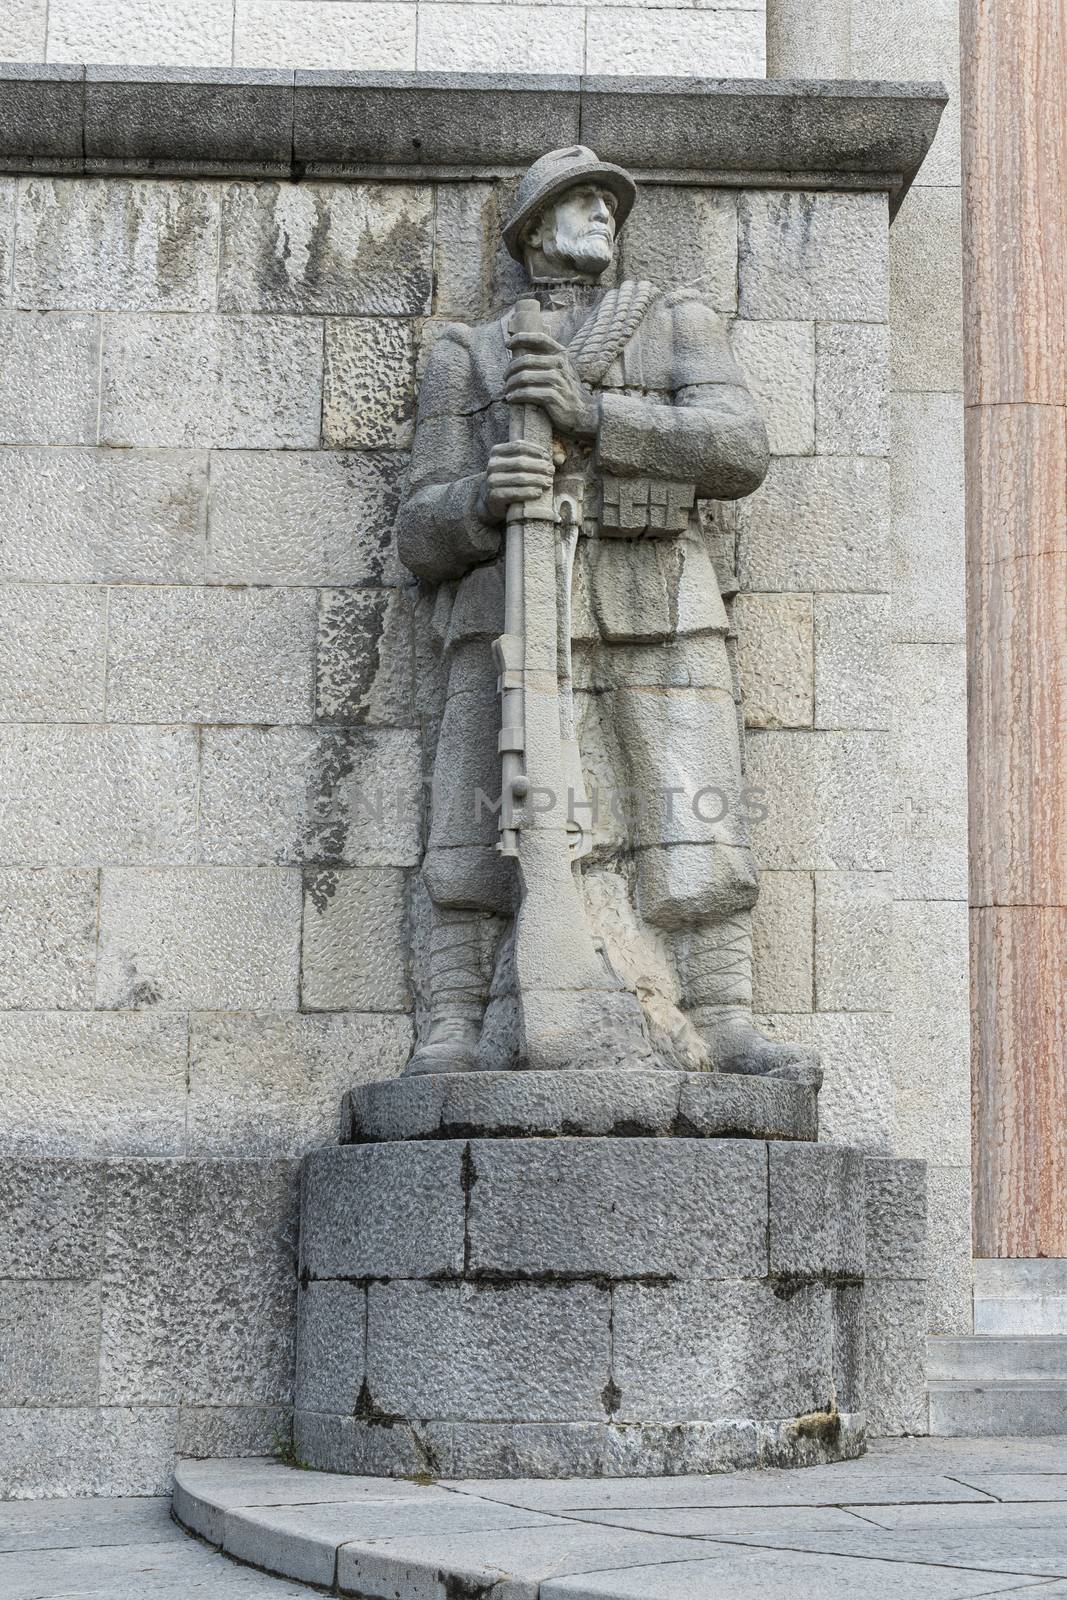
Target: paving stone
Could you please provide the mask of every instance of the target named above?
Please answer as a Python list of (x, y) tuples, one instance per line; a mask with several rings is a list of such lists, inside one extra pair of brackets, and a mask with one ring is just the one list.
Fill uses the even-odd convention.
[(761, 319), (881, 322), (887, 319), (887, 219), (884, 195), (745, 191), (739, 201), (739, 306), (742, 317)]
[(476, 1140), (470, 1146), (469, 1270), (509, 1275), (575, 1274), (617, 1277), (698, 1275), (703, 1278), (761, 1277), (766, 1273), (766, 1147), (761, 1140), (564, 1139), (556, 1140)]
[(396, 590), (321, 590), (319, 594), (315, 697), (316, 717), (318, 721), (408, 727), (415, 723), (413, 613), (408, 596)]
[(820, 454), (886, 456), (889, 448), (889, 329), (881, 323), (818, 323), (816, 329), (817, 373), (815, 388), (816, 448)]
[(414, 425), (416, 325), (411, 319), (375, 317), (330, 318), (326, 326), (322, 434), (324, 447), (343, 449), (359, 448), (392, 450), (410, 447)]
[(107, 710), (114, 721), (265, 722), (305, 722), (310, 717), (316, 597), (313, 590), (146, 588), (113, 591), (109, 604)]
[(205, 867), (143, 870), (108, 868), (102, 877), (97, 992), (97, 1006), (118, 1009), (159, 1007), (165, 1011), (295, 1009), (298, 995), (301, 887), (298, 869), (266, 867)]
[(892, 1010), (890, 969), (893, 923), (892, 879), (888, 873), (865, 872), (819, 872), (815, 874), (815, 963), (816, 1009), (822, 1011), (863, 1012)]
[(43, 316), (11, 312), (0, 314), (0, 444), (63, 445), (96, 443), (100, 333), (96, 317), (55, 313)]
[(0, 1013), (0, 1109), (6, 1152), (52, 1158), (132, 1154), (161, 1157), (181, 1154), (184, 1148), (187, 1047), (184, 1018), (43, 1011)]
[(19, 188), (18, 239), (13, 298), (18, 307), (30, 309), (193, 312), (215, 310), (218, 209), (217, 188), (203, 182), (81, 178), (27, 178)]
[(219, 297), (220, 310), (347, 314), (381, 317), (409, 316), (430, 312), (432, 281), (433, 193), (429, 186), (385, 183), (300, 185), (267, 183), (229, 185), (224, 194)]
[(819, 1052), (824, 1073), (824, 1083), (820, 1095), (820, 1138), (833, 1144), (854, 1145), (882, 1155), (894, 1147), (896, 1135), (894, 1090), (892, 1068), (892, 1024), (890, 1016), (869, 1013), (859, 1014), (820, 1011), (814, 1014), (762, 1015), (759, 1025), (772, 1037), (791, 1043), (809, 1046)]
[[(1051, 1577), (1067, 1575), (1067, 1533), (1062, 1529), (1031, 1527), (1027, 1551), (1021, 1548), (1017, 1529), (929, 1527), (920, 1530), (875, 1528), (858, 1526), (849, 1532), (804, 1532), (791, 1544), (794, 1549), (904, 1562), (931, 1563), (946, 1567), (1037, 1577)], [(779, 1535), (766, 1542), (784, 1544), (786, 1535)]]
[(0, 1551), (93, 1547), (106, 1544), (114, 1546), (126, 1543), (180, 1543), (185, 1536), (170, 1517), (168, 1501), (163, 1497), (138, 1500), (103, 1498), (69, 1501), (11, 1501), (0, 1507)]
[(404, 871), (394, 868), (357, 867), (348, 869), (324, 869), (309, 875), (306, 884), (301, 976), (302, 1005), (309, 1010), (407, 1011), (411, 1004), (404, 939), (407, 878)]
[(892, 383), (895, 390), (961, 391), (963, 384), (961, 199), (959, 188), (915, 188), (908, 194), (893, 225), (890, 247), (891, 352)]
[(623, 276), (646, 279), (669, 288), (686, 283), (699, 288), (715, 311), (730, 314), (737, 308), (737, 198), (732, 192), (671, 185), (642, 184), (638, 201), (622, 235), (619, 250)]
[(100, 441), (111, 446), (173, 445), (226, 449), (298, 449), (318, 446), (322, 389), (322, 328), (315, 319), (280, 317), (126, 315), (108, 319), (104, 337)]
[(743, 589), (750, 591), (873, 591), (887, 589), (887, 559), (889, 532), (888, 464), (881, 459), (819, 456), (774, 459), (762, 488), (739, 504), (739, 573)]
[(92, 1403), (96, 1398), (99, 1314), (99, 1287), (94, 1283), (7, 1281), (0, 1280), (0, 1404), (7, 1406), (65, 1406)]
[(314, 1278), (424, 1278), (463, 1271), (466, 1192), (466, 1143), (460, 1140), (373, 1146), (352, 1146), (318, 1151), (306, 1161), (303, 1200), (302, 1266)]
[[(765, 25), (762, 11), (744, 9), (698, 10), (680, 9), (646, 10), (612, 5), (603, 9), (591, 8), (588, 13), (585, 69), (596, 76), (646, 74), (651, 61), (663, 75), (685, 75), (697, 59), (701, 64), (701, 72), (718, 77), (762, 77), (765, 69)], [(553, 65), (566, 71), (566, 64), (561, 61)]]
[(888, 866), (890, 809), (889, 736), (875, 732), (835, 732), (753, 731), (746, 740), (746, 782), (758, 791), (767, 816), (753, 822), (753, 845), (763, 866), (771, 870), (878, 871)]
[(213, 863), (313, 863), (416, 866), (420, 860), (421, 752), (415, 731), (284, 727), (264, 729), (226, 728), (203, 730), (200, 811), (201, 860)]
[(811, 727), (813, 715), (813, 675), (814, 649), (812, 597), (807, 595), (748, 593), (738, 595), (734, 607), (734, 620), (738, 635), (738, 664), (741, 686), (741, 700), (747, 726), (756, 728)]
[(892, 396), (892, 465), (891, 476), (894, 637), (897, 641), (941, 643), (961, 641), (965, 638), (963, 404), (958, 393), (906, 392)]
[(769, 1251), (771, 1276), (792, 1279), (862, 1278), (865, 1259), (865, 1162), (861, 1151), (838, 1147), (774, 1142), (769, 1144)]
[(119, 6), (112, 0), (50, 0), (48, 22), (48, 56), (51, 61), (127, 62), (141, 56), (151, 62), (163, 61), (169, 64), (215, 66), (230, 60), (233, 9), (226, 0), (192, 0), (177, 13), (162, 0), (128, 0)]
[(25, 447), (0, 451), (0, 496), (6, 509), (0, 539), (0, 573), (6, 581), (123, 582), (194, 582), (204, 575), (204, 506), (207, 472), (206, 455), (176, 450), (132, 451)]
[(904, 900), (963, 900), (967, 899), (966, 676), (965, 649), (962, 644), (928, 645), (894, 645), (892, 651), (895, 775), (894, 863), (897, 895)]
[(285, 0), (236, 0), (234, 7), (234, 60), (245, 66), (269, 66), (335, 70), (378, 71), (412, 70), (415, 65), (416, 19), (411, 4), (337, 0), (309, 0), (297, 11)]
[(547, 29), (537, 7), (510, 3), (506, 10), (493, 8), (472, 15), (464, 5), (436, 1), (420, 13), (416, 64), (420, 71), (498, 73), (505, 67), (512, 74), (579, 74), (585, 63), (585, 17), (578, 10), (567, 7), (554, 9), (552, 25)]
[(102, 718), (104, 706), (103, 666), (105, 645), (106, 591), (72, 586), (0, 585), (0, 601), (7, 624), (0, 638), (0, 721), (24, 723), (93, 721)]
[(196, 788), (196, 741), (193, 729), (29, 726), (0, 729), (0, 790), (6, 798), (0, 820), (0, 859), (33, 866), (95, 866), (114, 860), (129, 862), (180, 861), (191, 859), (194, 847)]
[(889, 729), (891, 720), (890, 633), (890, 596), (829, 594), (814, 596), (814, 720), (816, 727), (842, 729)]
[(479, 1420), (506, 1417), (530, 1421), (603, 1417), (602, 1393), (609, 1377), (609, 1296), (604, 1290), (583, 1283), (562, 1287), (523, 1284), (491, 1287), (401, 1282), (372, 1285), (368, 1293), (368, 1403), (375, 1414)]
[(354, 1414), (365, 1379), (366, 1288), (342, 1281), (311, 1282), (302, 1287), (298, 1299), (298, 1325), (295, 1388), (295, 1404), (305, 1410)]
[(388, 1014), (254, 1015), (221, 1015), (209, 1013), (190, 1020), (188, 1126), (189, 1153), (218, 1156), (299, 1155), (337, 1139), (340, 1102), (353, 1084), (386, 1078), (400, 1071), (412, 1049), (412, 1027), (408, 1017)]
[(731, 330), (732, 347), (767, 426), (771, 450), (774, 455), (811, 455), (815, 448), (815, 328), (810, 322), (737, 320)]
[[(587, 1525), (592, 1531), (599, 1525), (688, 1538), (750, 1537), (794, 1528), (811, 1531), (852, 1530), (856, 1519), (849, 1513), (832, 1507), (810, 1506), (748, 1506), (726, 1507), (682, 1505), (657, 1509), (578, 1511), (567, 1509), (567, 1515)], [(606, 1485), (609, 1492), (615, 1483), (608, 1479)]]
[(400, 582), (403, 577), (395, 553), (392, 531), (399, 505), (405, 457), (382, 451), (358, 452), (269, 453), (259, 451), (221, 453), (212, 459), (210, 575), (220, 582), (292, 585), (371, 585)]
[(787, 1299), (779, 1298), (766, 1282), (684, 1282), (661, 1288), (631, 1284), (616, 1285), (612, 1296), (614, 1416), (618, 1422), (646, 1422), (651, 1416), (664, 1423), (716, 1417), (792, 1417), (826, 1408), (832, 1391), (830, 1292), (818, 1284), (801, 1287)]
[[(16, 1500), (86, 1496), (162, 1495), (169, 1493), (172, 1479), (177, 1420), (175, 1408), (93, 1406), (49, 1408), (17, 1407), (0, 1409), (0, 1496)], [(85, 1551), (75, 1552), (76, 1581), (84, 1582)], [(114, 1569), (114, 1553), (108, 1549), (111, 1576)], [(30, 1594), (41, 1592), (39, 1584)]]
[(806, 873), (761, 872), (759, 898), (753, 912), (753, 996), (756, 1010), (772, 1012), (811, 1011), (813, 1001), (813, 932), (814, 896), (812, 875)]
[(925, 1277), (926, 1195), (924, 1162), (914, 1160), (869, 1158), (867, 1162), (866, 1248), (867, 1254), (866, 1273), (868, 1280), (893, 1279), (920, 1279)]
[(39, 1010), (91, 1008), (96, 951), (97, 879), (96, 872), (11, 868), (0, 868), (0, 1008)]
[(61, 1159), (23, 1159), (0, 1157), (0, 1280), (89, 1278), (95, 1275), (100, 1262), (103, 1188), (103, 1168), (95, 1162)]

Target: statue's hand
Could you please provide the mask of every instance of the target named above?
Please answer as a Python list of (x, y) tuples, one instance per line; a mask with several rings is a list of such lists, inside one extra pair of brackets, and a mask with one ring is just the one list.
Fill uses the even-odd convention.
[(510, 345), (513, 355), (506, 377), (505, 394), (509, 403), (538, 405), (545, 411), (558, 431), (573, 438), (588, 439), (595, 437), (599, 423), (599, 409), (595, 395), (582, 381), (571, 357), (565, 348), (545, 333), (519, 333), (512, 336)]
[(491, 450), (479, 499), (478, 511), (483, 520), (490, 524), (502, 521), (512, 503), (533, 501), (553, 485), (554, 472), (550, 451), (528, 441), (498, 443)]

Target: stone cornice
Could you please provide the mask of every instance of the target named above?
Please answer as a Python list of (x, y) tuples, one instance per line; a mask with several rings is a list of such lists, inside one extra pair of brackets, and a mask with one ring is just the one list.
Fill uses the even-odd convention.
[(362, 73), (0, 64), (0, 172), (347, 178), (501, 175), (520, 169), (547, 149), (580, 141), (645, 176), (671, 181), (731, 186), (841, 188), (887, 192), (895, 210), (930, 148), (947, 96), (940, 83)]

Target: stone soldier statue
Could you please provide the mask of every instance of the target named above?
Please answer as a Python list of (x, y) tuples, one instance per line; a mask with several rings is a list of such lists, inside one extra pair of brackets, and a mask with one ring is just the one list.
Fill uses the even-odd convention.
[[(805, 1078), (818, 1074), (815, 1054), (765, 1037), (752, 1025), (751, 922), (759, 878), (748, 840), (737, 711), (727, 647), (727, 617), (696, 509), (696, 499), (734, 500), (757, 489), (769, 464), (766, 431), (716, 315), (697, 290), (629, 280), (609, 289), (600, 285), (637, 194), (631, 175), (578, 145), (542, 156), (525, 174), (503, 236), (508, 250), (524, 265), (541, 312), (539, 332), (515, 332), (509, 315), (474, 328), (450, 324), (432, 348), (421, 388), (410, 487), (399, 520), (399, 554), (414, 574), (440, 587), (435, 617), (448, 680), (434, 772), (431, 829), (422, 873), (433, 911), (428, 958), (429, 1014), (408, 1072), (443, 1072), (511, 1065), (486, 1012), (504, 940), (487, 937), (517, 911), (516, 864), (498, 849), (500, 819), (489, 800), (500, 796), (498, 667), (492, 644), (504, 631), (503, 529), (509, 513), (555, 489), (570, 505), (571, 537), (560, 540), (560, 717), (580, 754), (571, 843), (599, 950), (639, 1001), (654, 1065)], [(510, 420), (522, 406), (539, 408), (551, 420), (552, 446), (509, 436)]]

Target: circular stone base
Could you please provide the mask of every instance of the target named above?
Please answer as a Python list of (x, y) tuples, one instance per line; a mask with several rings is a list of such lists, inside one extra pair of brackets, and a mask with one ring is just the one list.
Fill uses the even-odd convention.
[(704, 1072), (513, 1072), (413, 1075), (354, 1088), (344, 1101), (342, 1142), (350, 1143), (437, 1139), (550, 1137), (554, 1136), (746, 1138), (813, 1141), (818, 1137), (817, 1089), (785, 1080)]

